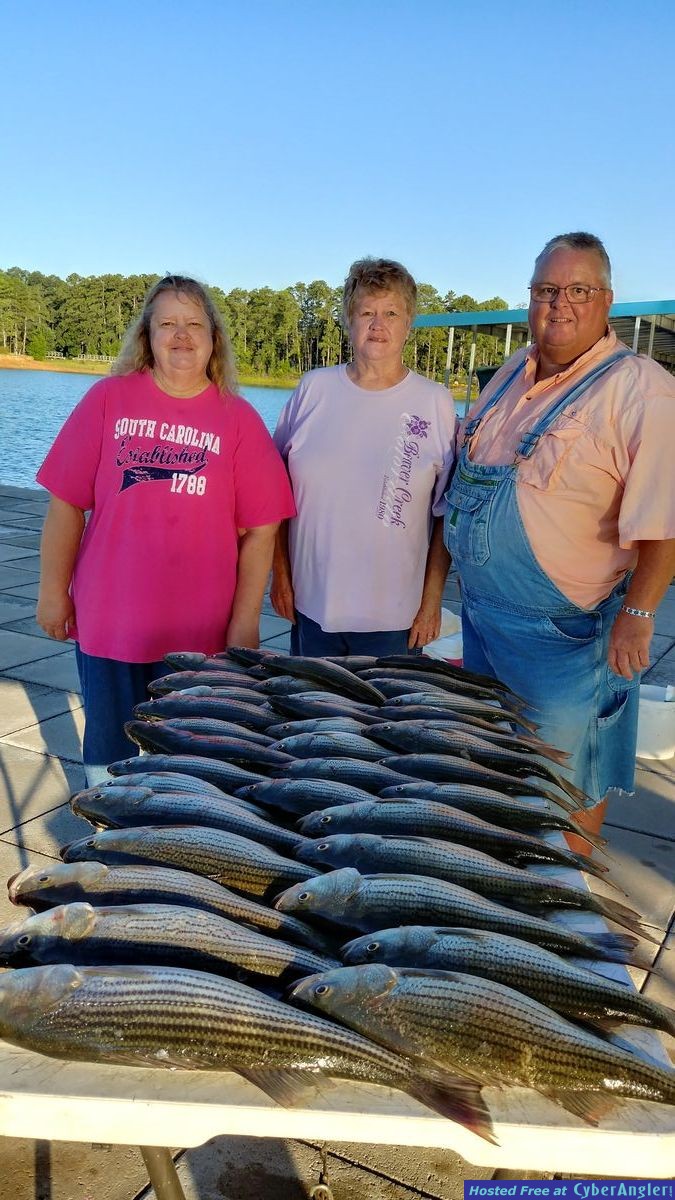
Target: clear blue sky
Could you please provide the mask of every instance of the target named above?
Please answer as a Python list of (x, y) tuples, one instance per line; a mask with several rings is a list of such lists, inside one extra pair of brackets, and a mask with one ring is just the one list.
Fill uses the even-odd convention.
[(253, 0), (139, 0), (34, 2), (5, 7), (0, 65), (0, 108), (4, 120), (0, 164), (0, 267), (19, 266), (61, 275), (182, 271), (223, 287), (283, 286), (319, 278), (338, 285), (352, 260), (366, 253), (400, 258), (420, 280), (481, 299), (501, 295), (512, 305), (524, 300), (533, 258), (549, 235), (582, 227), (603, 236), (614, 263), (616, 300), (669, 299), (675, 295), (675, 156), (673, 150), (675, 7), (671, 0), (571, 0), (556, 5), (496, 0), (365, 3), (361, 0)]

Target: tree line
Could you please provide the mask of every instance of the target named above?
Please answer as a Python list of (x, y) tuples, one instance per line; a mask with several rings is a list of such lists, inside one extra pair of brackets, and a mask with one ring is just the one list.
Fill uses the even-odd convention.
[[(83, 277), (72, 273), (66, 279), (14, 267), (0, 271), (0, 353), (27, 354), (40, 361), (53, 354), (72, 359), (88, 356), (103, 358), (117, 355), (125, 330), (140, 310), (145, 293), (160, 277), (154, 274), (125, 276), (116, 274)], [(321, 279), (276, 290), (266, 287), (248, 290), (236, 288), (227, 293), (217, 287), (208, 288), (231, 336), (240, 374), (287, 378), (314, 368), (334, 365), (349, 359), (348, 338), (341, 325), (341, 288), (334, 288)], [(446, 365), (447, 328), (420, 328), (413, 330), (403, 355), (408, 366), (429, 378), (442, 379)], [(418, 286), (418, 314), (507, 308), (506, 302), (498, 296), (479, 303), (472, 297), (448, 291), (443, 297), (430, 283)], [(454, 341), (451, 374), (461, 378), (467, 367), (471, 332), (457, 329)], [(497, 361), (496, 339), (479, 333), (477, 341), (476, 365)]]

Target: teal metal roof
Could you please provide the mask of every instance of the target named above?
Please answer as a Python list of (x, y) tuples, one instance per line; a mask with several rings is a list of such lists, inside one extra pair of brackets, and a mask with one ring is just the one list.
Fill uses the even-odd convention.
[[(609, 320), (619, 339), (639, 352), (648, 354), (672, 370), (675, 366), (675, 300), (615, 303), (610, 307)], [(489, 336), (506, 337), (506, 327), (511, 326), (514, 346), (528, 339), (528, 310), (524, 308), (515, 309), (418, 314), (412, 323), (415, 328), (443, 327), (448, 328), (468, 328)]]
[[(419, 314), (413, 321), (413, 327), (467, 327), (493, 325), (501, 327), (510, 324), (528, 324), (528, 308), (494, 310)], [(675, 315), (675, 300), (668, 301), (651, 301), (613, 304), (610, 309), (610, 318), (644, 316)]]

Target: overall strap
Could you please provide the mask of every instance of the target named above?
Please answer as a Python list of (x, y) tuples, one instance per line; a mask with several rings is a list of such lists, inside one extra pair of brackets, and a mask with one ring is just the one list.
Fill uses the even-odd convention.
[(524, 433), (517, 449), (515, 461), (530, 458), (539, 440), (549, 429), (562, 411), (568, 407), (598, 379), (613, 367), (615, 363), (633, 353), (629, 348), (621, 348), (590, 371), (554, 402), (550, 409), (545, 412), (531, 431)]
[(466, 443), (473, 435), (486, 414), (496, 405), (524, 366), (524, 361), (520, 363), (510, 372), (502, 383), (489, 398), (480, 410), (465, 426), (463, 442)]

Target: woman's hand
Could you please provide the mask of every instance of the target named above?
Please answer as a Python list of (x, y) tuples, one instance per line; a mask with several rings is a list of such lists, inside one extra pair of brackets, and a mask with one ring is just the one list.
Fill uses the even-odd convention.
[(295, 623), (295, 612), (294, 593), (290, 573), (274, 568), (272, 575), (272, 580), (270, 590), (270, 600), (277, 615)]
[(283, 521), (280, 526), (276, 537), (272, 568), (272, 579), (270, 589), (270, 600), (277, 615), (295, 623), (295, 606), (288, 540), (288, 521)]
[(41, 592), (37, 605), (36, 618), (38, 624), (48, 636), (60, 641), (67, 640), (70, 628), (75, 624), (75, 611), (71, 596), (67, 591), (43, 595)]
[(421, 648), (438, 638), (440, 634), (442, 615), (442, 595), (450, 563), (450, 556), (443, 543), (443, 518), (435, 518), (426, 563), (424, 584), (420, 606), (412, 624), (408, 644), (409, 649)]
[(75, 620), (74, 606), (69, 591), (71, 579), (85, 524), (85, 512), (51, 495), (41, 538), (41, 568), (39, 594), (36, 615), (37, 622), (47, 635), (59, 641), (66, 641)]
[(233, 646), (240, 646), (255, 649), (259, 648), (259, 619), (256, 615), (252, 618), (231, 619), (226, 634), (226, 647)]
[(423, 601), (412, 623), (408, 643), (409, 649), (422, 648), (439, 637), (442, 617), (440, 604), (427, 604)]

